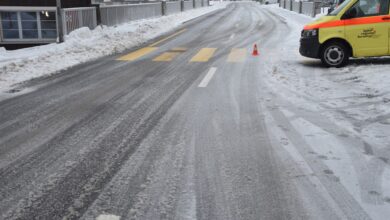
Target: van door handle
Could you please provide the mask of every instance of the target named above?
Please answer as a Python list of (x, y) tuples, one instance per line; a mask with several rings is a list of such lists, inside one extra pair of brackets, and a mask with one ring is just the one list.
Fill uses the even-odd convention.
[(382, 17), (382, 20), (390, 20), (390, 17)]

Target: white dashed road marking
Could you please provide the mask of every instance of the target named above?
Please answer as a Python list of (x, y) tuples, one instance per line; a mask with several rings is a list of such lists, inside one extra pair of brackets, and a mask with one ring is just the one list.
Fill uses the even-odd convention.
[(208, 84), (217, 70), (217, 68), (216, 67), (212, 67), (206, 75), (198, 86), (199, 87), (207, 87)]
[(113, 215), (109, 214), (103, 214), (99, 216), (95, 219), (98, 220), (120, 220), (120, 216)]

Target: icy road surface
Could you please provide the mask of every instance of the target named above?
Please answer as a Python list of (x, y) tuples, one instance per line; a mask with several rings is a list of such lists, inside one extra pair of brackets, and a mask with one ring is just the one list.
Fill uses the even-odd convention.
[[(234, 3), (225, 9), (189, 22), (167, 35), (119, 55), (115, 55), (77, 66), (63, 73), (28, 83), (26, 89), (35, 88), (32, 92), (4, 100), (0, 104), (0, 219), (99, 219), (197, 219), (201, 220), (278, 219), (388, 219), (390, 215), (390, 132), (389, 87), (384, 85), (387, 80), (383, 72), (389, 69), (387, 59), (373, 60), (375, 64), (358, 61), (343, 69), (323, 69), (317, 61), (300, 57), (297, 52), (300, 28), (311, 19), (274, 7), (262, 7), (254, 3)], [(258, 43), (260, 55), (256, 57), (250, 55), (254, 43)]]

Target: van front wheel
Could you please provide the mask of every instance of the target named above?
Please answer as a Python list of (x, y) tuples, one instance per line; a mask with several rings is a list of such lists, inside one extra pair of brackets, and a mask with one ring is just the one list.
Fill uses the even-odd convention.
[(337, 42), (331, 42), (326, 44), (323, 48), (321, 52), (321, 60), (324, 65), (328, 67), (341, 67), (345, 66), (348, 62), (349, 58), (349, 52), (347, 48), (344, 44)]

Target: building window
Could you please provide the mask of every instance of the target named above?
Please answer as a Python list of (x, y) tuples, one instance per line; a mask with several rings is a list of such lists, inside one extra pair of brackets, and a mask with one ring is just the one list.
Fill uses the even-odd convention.
[(1, 12), (1, 19), (3, 34), (3, 38), (6, 39), (18, 39), (20, 38), (19, 33), (19, 29), (17, 12)]
[(43, 11), (39, 13), (41, 24), (41, 29), (42, 35), (41, 33), (42, 38), (46, 39), (47, 38), (56, 38), (57, 36), (57, 30), (56, 17), (56, 13), (54, 12)]
[(37, 13), (35, 12), (20, 12), (21, 17), (22, 31), (23, 39), (37, 39), (38, 37), (38, 30)]
[(57, 39), (57, 33), (56, 12), (43, 11), (37, 12), (22, 11), (24, 12), (0, 12), (1, 18), (1, 22), (3, 37), (3, 39), (8, 40), (16, 40), (14, 39), (24, 40), (53, 39)]

